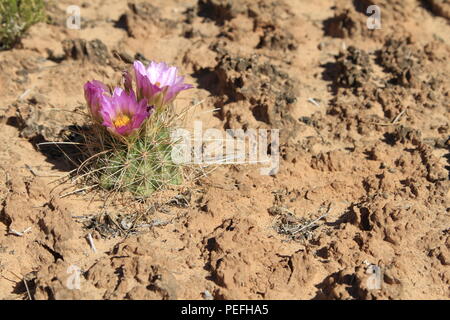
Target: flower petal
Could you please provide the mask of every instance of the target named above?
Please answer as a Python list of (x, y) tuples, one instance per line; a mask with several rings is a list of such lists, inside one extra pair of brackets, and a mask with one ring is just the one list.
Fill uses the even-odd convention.
[(152, 60), (146, 69), (141, 61), (135, 61), (134, 66), (138, 98), (146, 98), (150, 106), (154, 104), (163, 105), (172, 102), (179, 92), (192, 88), (194, 86), (184, 83), (184, 77), (178, 75), (178, 68), (174, 66), (169, 66), (163, 62), (158, 63), (153, 61)]
[(105, 94), (108, 90), (107, 86), (101, 82), (96, 80), (94, 80), (86, 83), (85, 82), (84, 89), (85, 98), (92, 116), (96, 119), (99, 119), (99, 113), (101, 108), (104, 101)]

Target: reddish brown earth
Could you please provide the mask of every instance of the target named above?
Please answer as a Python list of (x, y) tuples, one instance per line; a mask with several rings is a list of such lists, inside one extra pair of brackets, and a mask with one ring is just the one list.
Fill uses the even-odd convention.
[[(450, 299), (450, 142), (449, 138), (450, 2), (443, 0), (373, 1), (224, 0), (154, 1), (81, 1), (82, 30), (70, 30), (65, 27), (66, 7), (78, 1), (49, 1), (50, 23), (34, 25), (17, 49), (0, 52), (0, 200), (0, 299), (96, 299), (340, 299)], [(151, 60), (165, 61), (178, 66), (196, 88), (180, 95), (177, 103), (181, 108), (203, 100), (187, 120), (199, 118), (212, 128), (280, 128), (281, 168), (275, 176), (260, 176), (258, 166), (219, 166), (205, 178), (179, 189), (157, 193), (144, 203), (104, 207), (93, 192), (69, 194), (71, 183), (59, 184), (56, 180), (68, 174), (71, 165), (56, 148), (37, 148), (39, 142), (60, 141), (69, 126), (83, 123), (72, 111), (85, 109), (82, 85), (93, 78), (114, 83), (136, 54)], [(372, 4), (380, 5), (382, 29), (370, 31), (366, 26), (365, 8)], [(369, 264), (379, 265), (383, 273), (381, 290), (371, 290), (367, 285)], [(75, 265), (81, 270), (80, 289), (72, 290), (66, 284)], [(297, 233), (283, 234), (285, 227), (305, 226), (328, 210), (329, 215)], [(85, 236), (91, 232), (98, 252), (93, 252)], [(141, 228), (131, 231), (130, 222), (139, 221)], [(12, 234), (32, 227), (22, 236)]]

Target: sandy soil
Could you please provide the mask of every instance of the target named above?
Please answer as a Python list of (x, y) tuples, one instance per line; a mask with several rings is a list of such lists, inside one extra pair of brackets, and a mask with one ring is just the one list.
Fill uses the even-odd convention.
[[(450, 3), (444, 0), (408, 1), (191, 0), (121, 1), (62, 1), (49, 2), (50, 23), (34, 25), (17, 49), (0, 52), (0, 223), (0, 299), (125, 299), (450, 299), (450, 142), (449, 137)], [(197, 88), (182, 94), (178, 101), (180, 108), (204, 100), (188, 118), (201, 120), (210, 128), (280, 128), (281, 168), (275, 176), (261, 176), (257, 166), (222, 166), (187, 188), (159, 193), (141, 204), (102, 208), (102, 202), (91, 192), (70, 193), (71, 185), (56, 182), (72, 168), (59, 149), (36, 146), (41, 142), (60, 141), (69, 127), (83, 122), (72, 111), (85, 109), (82, 85), (88, 80), (97, 79), (113, 83), (136, 56), (178, 65)], [(82, 29), (73, 31), (65, 27), (67, 6), (78, 2), (81, 7)], [(380, 5), (382, 29), (368, 30), (364, 8), (372, 4)], [(378, 265), (383, 272), (381, 290), (368, 288), (368, 264)], [(69, 285), (77, 269), (81, 273), (79, 290)], [(85, 237), (91, 233), (97, 249), (94, 253)], [(303, 231), (286, 234), (285, 229), (304, 226)], [(309, 223), (325, 213), (329, 214), (308, 227)], [(139, 217), (140, 229), (130, 227)], [(13, 233), (30, 229), (21, 236)]]

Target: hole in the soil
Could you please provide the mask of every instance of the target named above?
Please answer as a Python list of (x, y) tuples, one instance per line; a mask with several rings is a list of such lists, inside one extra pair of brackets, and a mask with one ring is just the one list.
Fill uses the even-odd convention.
[(130, 35), (130, 31), (129, 27), (128, 16), (127, 14), (122, 14), (117, 21), (114, 22), (114, 27), (120, 29), (124, 30), (126, 31), (128, 35)]
[(258, 105), (251, 109), (254, 118), (258, 121), (262, 121), (262, 122), (270, 124), (270, 121), (268, 111), (268, 106), (266, 105)]
[(370, 211), (366, 208), (362, 207), (361, 209), (360, 207), (361, 221), (360, 227), (365, 231), (370, 231), (372, 228), (369, 219), (370, 215)]
[(448, 171), (448, 178), (450, 181), (450, 152), (448, 153), (443, 156), (447, 161), (447, 162), (449, 165), (443, 167)]
[(339, 75), (342, 70), (341, 65), (338, 63), (327, 62), (329, 63), (322, 64), (320, 67), (324, 69), (322, 72), (322, 80), (326, 81), (331, 82), (330, 87), (333, 94), (334, 95), (336, 95), (338, 91), (339, 85), (337, 80)]
[(209, 68), (201, 68), (193, 74), (193, 77), (197, 79), (198, 87), (199, 88), (204, 89), (208, 91), (213, 95), (217, 95), (220, 94), (220, 84), (219, 79), (216, 73), (213, 69)]

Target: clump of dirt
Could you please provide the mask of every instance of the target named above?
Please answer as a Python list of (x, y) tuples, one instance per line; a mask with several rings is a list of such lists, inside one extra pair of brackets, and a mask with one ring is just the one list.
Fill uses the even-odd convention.
[(385, 67), (388, 72), (392, 73), (393, 77), (392, 81), (396, 84), (404, 86), (417, 86), (417, 78), (420, 73), (420, 66), (423, 56), (421, 57), (418, 49), (411, 45), (411, 40), (409, 39), (398, 40), (391, 38), (386, 41), (386, 42), (380, 53), (380, 62), (383, 67)]
[(358, 21), (358, 15), (352, 11), (348, 9), (343, 9), (336, 11), (333, 17), (324, 22), (325, 33), (330, 36), (334, 37), (345, 38), (350, 37), (354, 35), (364, 29), (361, 21)]

